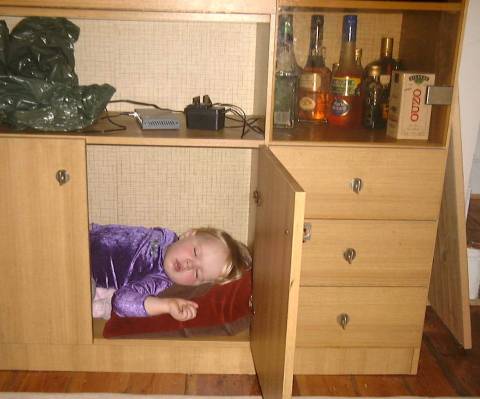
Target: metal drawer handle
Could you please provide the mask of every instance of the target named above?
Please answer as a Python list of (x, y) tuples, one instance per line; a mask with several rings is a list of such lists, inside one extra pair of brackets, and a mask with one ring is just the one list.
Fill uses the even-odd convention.
[(304, 223), (303, 234), (303, 242), (310, 241), (312, 237), (312, 224), (308, 222), (306, 222)]
[(63, 185), (67, 183), (70, 179), (70, 176), (67, 170), (61, 169), (63, 170), (58, 170), (56, 173), (56, 180), (58, 181), (59, 185)]
[(343, 255), (344, 259), (350, 264), (352, 264), (353, 261), (356, 257), (356, 253), (355, 249), (351, 248), (347, 248), (344, 252)]
[(359, 194), (362, 189), (363, 185), (363, 182), (361, 178), (355, 177), (357, 178), (352, 179), (351, 184), (352, 190), (357, 194)]
[(350, 318), (348, 314), (346, 313), (342, 313), (337, 317), (337, 321), (340, 326), (341, 326), (343, 330), (345, 330), (347, 325), (349, 322)]

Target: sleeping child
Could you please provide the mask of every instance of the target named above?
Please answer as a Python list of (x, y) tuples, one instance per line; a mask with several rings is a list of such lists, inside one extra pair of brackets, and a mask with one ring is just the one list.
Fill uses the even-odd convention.
[(150, 228), (121, 225), (104, 225), (92, 224), (90, 231), (90, 252), (94, 297), (92, 309), (93, 317), (109, 319), (112, 308), (119, 317), (144, 317), (165, 314), (169, 314), (178, 321), (186, 321), (196, 317), (198, 305), (194, 301), (178, 298), (161, 298), (156, 296), (173, 285), (195, 286), (207, 283), (223, 284), (241, 277), (242, 273), (251, 267), (251, 257), (246, 246), (234, 239), (224, 231), (212, 228), (202, 228), (192, 229), (179, 236), (169, 229), (157, 227)]

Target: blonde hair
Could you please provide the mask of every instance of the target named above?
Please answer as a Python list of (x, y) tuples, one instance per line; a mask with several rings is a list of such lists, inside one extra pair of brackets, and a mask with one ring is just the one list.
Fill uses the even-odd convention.
[(251, 269), (252, 265), (252, 258), (247, 246), (236, 240), (228, 233), (220, 229), (208, 227), (203, 227), (201, 228), (197, 228), (192, 230), (195, 234), (220, 240), (227, 248), (229, 253), (228, 256), (224, 271), (217, 279), (215, 283), (220, 284), (224, 284), (239, 279), (245, 271)]

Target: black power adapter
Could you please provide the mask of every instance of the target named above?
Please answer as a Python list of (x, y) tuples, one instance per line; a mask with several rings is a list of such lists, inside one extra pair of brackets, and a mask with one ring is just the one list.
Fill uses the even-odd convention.
[(200, 96), (194, 97), (192, 103), (185, 107), (184, 112), (186, 116), (186, 124), (188, 129), (213, 130), (219, 130), (224, 128), (225, 124), (225, 107), (213, 106), (213, 105), (208, 95), (204, 95), (203, 98), (202, 103), (200, 103)]

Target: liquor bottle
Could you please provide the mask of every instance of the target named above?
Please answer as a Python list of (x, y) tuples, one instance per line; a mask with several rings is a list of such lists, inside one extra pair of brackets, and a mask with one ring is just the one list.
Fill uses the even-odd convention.
[(313, 15), (311, 18), (311, 28), (309, 54), (306, 64), (301, 73), (299, 78), (298, 101), (298, 121), (315, 122), (325, 123), (327, 120), (327, 113), (329, 105), (329, 96), (331, 76), (331, 72), (329, 68), (325, 66), (325, 47), (322, 47), (324, 19), (323, 15)]
[(386, 124), (382, 116), (384, 98), (383, 95), (383, 87), (380, 80), (381, 69), (379, 65), (372, 65), (367, 68), (367, 75), (365, 80), (362, 84), (364, 93), (363, 122), (364, 126), (371, 129), (380, 129), (385, 128)]
[(293, 128), (296, 117), (295, 113), (296, 109), (296, 92), (298, 76), (298, 67), (295, 59), (293, 45), (293, 15), (289, 14), (281, 14), (279, 17), (279, 22), (277, 40), (276, 67), (275, 78), (274, 109), (274, 126), (282, 128)]
[(338, 68), (332, 78), (331, 91), (333, 99), (330, 112), (328, 119), (330, 125), (352, 128), (361, 126), (362, 112), (362, 103), (360, 93), (360, 88), (362, 73), (357, 67), (355, 60), (357, 15), (345, 15), (343, 21), (342, 43)]
[(380, 58), (374, 61), (367, 65), (367, 69), (372, 66), (380, 66), (380, 82), (383, 87), (383, 93), (382, 95), (385, 101), (383, 101), (382, 116), (386, 124), (388, 117), (388, 108), (389, 104), (388, 102), (390, 91), (390, 85), (391, 77), (393, 70), (399, 69), (400, 63), (392, 58), (393, 50), (393, 38), (389, 37), (385, 37), (381, 39), (381, 43)]

